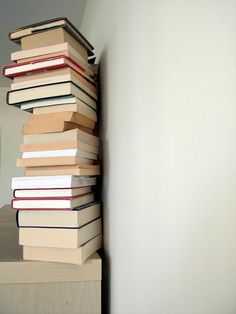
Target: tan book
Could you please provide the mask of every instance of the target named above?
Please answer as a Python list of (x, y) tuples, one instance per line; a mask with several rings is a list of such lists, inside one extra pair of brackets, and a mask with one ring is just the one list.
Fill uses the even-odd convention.
[(25, 50), (43, 47), (53, 45), (60, 44), (66, 42), (78, 52), (85, 61), (85, 63), (88, 59), (87, 49), (81, 45), (78, 41), (62, 28), (54, 28), (56, 29), (52, 29), (41, 32), (27, 36), (21, 38), (21, 50)]
[(85, 164), (91, 165), (93, 164), (93, 160), (79, 157), (73, 157), (52, 157), (32, 158), (27, 158), (17, 159), (17, 166), (22, 167), (32, 167), (51, 166), (72, 165)]
[(92, 129), (94, 129), (95, 125), (95, 121), (94, 121), (87, 117), (77, 112), (69, 111), (66, 111), (62, 112), (55, 112), (42, 114), (34, 115), (34, 114), (29, 117), (27, 124), (28, 125), (47, 124), (62, 121), (70, 122), (76, 124)]
[(21, 152), (43, 151), (52, 150), (57, 150), (74, 149), (78, 149), (82, 151), (98, 154), (98, 147), (90, 145), (87, 144), (80, 141), (61, 141), (63, 142), (58, 142), (35, 144), (22, 144), (21, 147)]
[(84, 60), (76, 50), (67, 43), (61, 43), (63, 44), (52, 45), (44, 47), (37, 48), (26, 50), (17, 51), (12, 53), (11, 56), (11, 60), (18, 63), (26, 62), (31, 61), (42, 58), (47, 58), (62, 55), (68, 56), (76, 62), (80, 64), (84, 67), (86, 71), (85, 73), (90, 76), (93, 77), (93, 70), (90, 64), (84, 61)]
[(87, 104), (87, 105), (96, 110), (96, 100), (94, 99), (72, 82), (63, 82), (61, 83), (56, 83), (52, 84), (26, 88), (24, 89), (9, 91), (7, 94), (7, 102), (9, 105), (16, 104), (20, 104), (28, 101), (46, 99), (51, 97), (66, 96), (72, 95), (76, 97)]
[(69, 263), (81, 265), (86, 261), (86, 259), (99, 249), (102, 247), (102, 235), (100, 234), (76, 249), (49, 248), (45, 247), (23, 246), (23, 258), (26, 260), (33, 260), (53, 262)]
[(92, 53), (93, 47), (88, 41), (68, 19), (64, 17), (60, 17), (58, 18), (50, 19), (48, 20), (35, 23), (18, 28), (14, 29), (9, 33), (9, 37), (11, 40), (19, 43), (20, 41), (23, 37), (38, 33), (44, 32), (50, 29), (61, 28), (63, 28), (72, 36), (84, 47), (90, 52)]
[(58, 82), (73, 81), (78, 85), (77, 82), (78, 80), (80, 83), (82, 88), (86, 89), (91, 92), (96, 93), (97, 90), (91, 78), (91, 82), (82, 76), (84, 74), (81, 70), (79, 73), (71, 68), (67, 67), (66, 68), (62, 68), (51, 70), (45, 71), (41, 71), (25, 75), (20, 75), (13, 78), (13, 82), (11, 85), (11, 89), (13, 90), (30, 87), (41, 85), (50, 84)]
[(52, 113), (63, 112), (67, 111), (76, 112), (87, 117), (92, 120), (96, 122), (97, 122), (97, 115), (96, 111), (92, 109), (82, 102), (78, 102), (80, 103), (71, 104), (59, 105), (51, 106), (37, 107), (33, 109), (33, 114), (36, 115)]
[(65, 248), (78, 248), (82, 245), (96, 236), (101, 233), (102, 229), (101, 228), (101, 217), (87, 224), (82, 227), (73, 229), (51, 228), (19, 228), (19, 245), (32, 246), (46, 247)]
[(58, 143), (68, 141), (80, 141), (87, 144), (98, 147), (99, 145), (99, 138), (95, 136), (83, 131), (83, 130), (76, 128), (70, 130), (58, 133), (33, 134), (28, 134), (23, 136), (23, 144), (43, 144)]
[(95, 176), (100, 175), (100, 166), (98, 165), (93, 165), (82, 164), (78, 165), (74, 165), (58, 166), (28, 167), (25, 167), (25, 176), (56, 176), (64, 175), (85, 176)]
[[(90, 203), (83, 206), (79, 207), (75, 210), (68, 211), (58, 210), (22, 210), (18, 211), (17, 216), (17, 222), (19, 227), (48, 227), (71, 228), (78, 228), (100, 217), (100, 204), (96, 203)], [(54, 191), (61, 191), (58, 189)], [(26, 192), (32, 190), (25, 190)], [(40, 191), (39, 189), (35, 191)]]
[(23, 135), (38, 134), (60, 132), (69, 130), (74, 129), (79, 127), (77, 124), (68, 122), (60, 121), (55, 121), (52, 123), (47, 125), (41, 124), (34, 125), (30, 124), (23, 125), (22, 132)]

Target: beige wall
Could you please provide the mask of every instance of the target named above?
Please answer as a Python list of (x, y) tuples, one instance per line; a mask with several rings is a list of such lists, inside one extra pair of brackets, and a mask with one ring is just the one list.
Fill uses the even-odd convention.
[(0, 206), (10, 203), (12, 197), (11, 184), (11, 178), (14, 177), (23, 175), (23, 171), (22, 168), (16, 167), (16, 159), (20, 157), (20, 145), (22, 141), (21, 130), (22, 126), (27, 120), (28, 113), (22, 111), (14, 107), (6, 105), (6, 96), (7, 88), (0, 88), (0, 115), (1, 137), (1, 156), (0, 179)]
[(110, 309), (112, 314), (236, 314), (236, 95), (235, 91), (236, 81), (236, 1), (190, 0), (123, 1), (107, 0), (90, 0), (87, 6), (81, 30), (96, 47), (96, 52), (101, 63), (101, 83), (103, 115), (104, 173), (104, 235), (107, 260), (105, 269), (110, 269)]

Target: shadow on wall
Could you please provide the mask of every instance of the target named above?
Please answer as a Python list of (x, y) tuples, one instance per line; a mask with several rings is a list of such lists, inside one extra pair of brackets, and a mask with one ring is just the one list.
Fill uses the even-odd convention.
[(107, 130), (108, 113), (108, 109), (109, 101), (107, 92), (108, 88), (107, 69), (107, 53), (105, 49), (101, 55), (99, 65), (99, 103), (101, 105), (98, 111), (98, 119), (100, 127), (99, 133), (100, 139), (100, 153), (101, 175), (101, 179), (102, 185), (100, 195), (102, 202), (102, 208), (101, 210), (103, 218), (103, 248), (101, 253), (103, 260), (103, 267), (102, 272), (103, 276), (102, 281), (102, 313), (106, 314), (110, 313), (110, 263), (111, 265), (109, 247), (110, 249), (109, 238), (110, 240), (109, 233), (110, 224), (109, 219), (109, 211), (107, 201), (107, 196), (109, 193), (109, 144), (106, 138)]

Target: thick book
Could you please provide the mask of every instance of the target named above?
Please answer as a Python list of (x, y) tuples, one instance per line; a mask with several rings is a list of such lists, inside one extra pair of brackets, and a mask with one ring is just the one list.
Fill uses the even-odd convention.
[(99, 218), (79, 228), (74, 229), (60, 228), (19, 228), (19, 244), (27, 246), (49, 247), (62, 248), (78, 248), (85, 243), (101, 233), (102, 232), (101, 223), (101, 219)]
[(78, 165), (82, 166), (83, 165), (93, 165), (94, 161), (90, 159), (78, 157), (77, 156), (74, 156), (70, 157), (49, 157), (29, 158), (25, 158), (17, 159), (17, 166), (22, 167), (36, 167), (55, 166), (61, 166)]
[(85, 61), (86, 63), (88, 60), (88, 56), (87, 49), (83, 47), (80, 43), (65, 30), (62, 28), (57, 28), (53, 29), (49, 29), (39, 33), (26, 36), (21, 39), (21, 50), (27, 50), (31, 49), (44, 47), (52, 45), (59, 44), (66, 42), (70, 44), (71, 47), (76, 50)]
[(13, 197), (16, 198), (26, 199), (37, 198), (46, 198), (71, 197), (75, 197), (80, 195), (87, 194), (92, 192), (92, 187), (90, 186), (86, 186), (84, 187), (63, 188), (56, 188), (52, 189), (48, 188), (42, 188), (34, 189), (30, 188), (26, 189), (15, 189), (13, 192)]
[(76, 149), (69, 149), (55, 150), (49, 149), (51, 150), (47, 150), (31, 151), (23, 152), (22, 157), (23, 159), (30, 158), (35, 158), (54, 157), (73, 157), (75, 156), (88, 159), (97, 160), (97, 154), (89, 153), (91, 152), (86, 152)]
[(78, 98), (86, 104), (95, 109), (96, 109), (96, 100), (94, 99), (77, 85), (72, 82), (63, 82), (61, 83), (56, 83), (52, 84), (26, 88), (18, 90), (8, 91), (7, 96), (7, 103), (10, 105), (14, 105), (19, 106), (29, 101), (35, 100), (46, 99), (53, 97), (62, 96), (73, 96)]
[(56, 151), (63, 150), (70, 150), (74, 149), (85, 152), (96, 154), (99, 152), (98, 147), (87, 144), (80, 141), (63, 141), (59, 142), (46, 143), (36, 144), (22, 144), (21, 147), (21, 151), (24, 152), (32, 152), (45, 151), (58, 150)]
[(98, 165), (93, 165), (82, 164), (78, 165), (73, 165), (55, 166), (51, 166), (31, 167), (25, 167), (24, 172), (25, 176), (59, 176), (63, 175), (84, 176), (96, 176), (100, 175), (100, 166)]
[(75, 209), (71, 211), (53, 210), (55, 211), (43, 210), (38, 211), (32, 210), (22, 210), (18, 211), (16, 216), (17, 222), (18, 227), (46, 228), (78, 228), (100, 217), (100, 203), (89, 203), (89, 204), (75, 208)]
[(53, 176), (36, 176), (26, 177), (28, 176), (20, 177), (16, 177), (12, 178), (12, 183), (11, 187), (13, 190), (18, 189), (26, 189), (49, 188), (76, 188), (88, 186), (92, 186), (96, 185), (96, 177), (81, 177), (70, 175), (57, 175)]
[(13, 30), (9, 33), (9, 38), (13, 41), (19, 43), (20, 43), (23, 37), (42, 32), (52, 29), (60, 27), (64, 28), (67, 32), (77, 40), (84, 47), (93, 54), (92, 51), (94, 49), (90, 42), (86, 39), (70, 21), (65, 17), (60, 17), (52, 19), (51, 19), (32, 24), (18, 28), (17, 28)]
[(40, 197), (27, 199), (25, 198), (18, 198), (12, 199), (11, 203), (12, 209), (23, 210), (71, 210), (76, 207), (84, 205), (93, 201), (94, 201), (94, 194), (92, 193), (88, 193), (86, 194), (77, 196), (67, 197), (60, 197), (56, 198), (52, 197), (46, 197), (43, 199)]
[(22, 135), (28, 135), (54, 133), (59, 133), (70, 130), (76, 129), (78, 128), (83, 130), (88, 133), (91, 132), (92, 134), (92, 129), (83, 126), (78, 124), (66, 121), (53, 121), (50, 123), (46, 123), (48, 124), (43, 123), (33, 124), (27, 124), (23, 125), (22, 130)]
[(80, 141), (87, 144), (98, 147), (99, 145), (99, 141), (98, 137), (95, 136), (87, 133), (77, 128), (59, 133), (34, 134), (24, 135), (23, 138), (23, 144), (29, 144), (56, 143), (67, 141)]
[(69, 57), (76, 62), (82, 65), (85, 70), (86, 68), (86, 74), (88, 74), (92, 79), (94, 76), (93, 69), (91, 65), (88, 63), (84, 61), (84, 60), (76, 50), (67, 43), (63, 43), (63, 44), (52, 45), (44, 47), (31, 49), (27, 50), (13, 52), (11, 55), (11, 60), (18, 63), (22, 63), (30, 61), (32, 61), (43, 58), (49, 58), (58, 56), (63, 55)]
[(51, 113), (66, 112), (74, 112), (82, 115), (96, 122), (97, 122), (97, 115), (96, 111), (88, 106), (82, 102), (79, 102), (75, 104), (54, 105), (50, 106), (44, 106), (33, 108), (33, 114), (36, 115), (47, 114)]
[(33, 72), (26, 75), (15, 76), (11, 85), (11, 90), (16, 90), (24, 88), (32, 87), (37, 86), (62, 82), (72, 81), (76, 84), (82, 86), (80, 87), (89, 93), (93, 96), (97, 94), (97, 88), (95, 84), (92, 80), (88, 80), (86, 76), (78, 73), (74, 70), (68, 67), (59, 68), (54, 70), (49, 70), (41, 72)]
[(44, 124), (49, 124), (55, 122), (64, 121), (76, 124), (92, 129), (94, 129), (95, 125), (95, 121), (85, 116), (80, 113), (71, 111), (66, 111), (64, 112), (54, 112), (42, 114), (34, 115), (34, 114), (29, 116), (27, 123), (27, 125), (31, 125), (32, 127), (37, 125)]
[(49, 262), (70, 263), (80, 265), (82, 265), (86, 260), (89, 257), (95, 252), (102, 247), (102, 235), (100, 234), (76, 249), (70, 249), (41, 247), (27, 246), (23, 246), (23, 258), (26, 260), (42, 261)]

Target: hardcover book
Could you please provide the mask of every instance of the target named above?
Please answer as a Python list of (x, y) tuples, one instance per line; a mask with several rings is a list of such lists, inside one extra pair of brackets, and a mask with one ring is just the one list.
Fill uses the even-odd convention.
[(99, 218), (79, 228), (68, 229), (64, 228), (19, 228), (19, 244), (26, 246), (48, 247), (61, 248), (78, 248), (85, 243), (101, 233), (102, 229), (101, 226), (101, 219)]
[(92, 193), (88, 193), (86, 194), (77, 196), (67, 197), (59, 197), (57, 198), (53, 197), (49, 197), (41, 198), (41, 197), (25, 199), (27, 198), (16, 198), (12, 200), (11, 205), (13, 209), (22, 210), (43, 210), (41, 209), (48, 210), (71, 210), (74, 208), (91, 202), (94, 201), (94, 194)]
[(18, 227), (46, 228), (78, 228), (100, 217), (100, 203), (89, 203), (89, 204), (82, 206), (77, 207), (70, 211), (56, 210), (52, 211), (46, 210), (34, 211), (36, 210), (22, 210), (18, 211), (16, 216), (17, 222)]
[(59, 248), (38, 247), (34, 246), (23, 246), (23, 258), (27, 260), (37, 260), (51, 262), (56, 262), (69, 263), (81, 265), (89, 256), (101, 248), (102, 244), (102, 235), (100, 234), (87, 242), (78, 248), (77, 249)]

